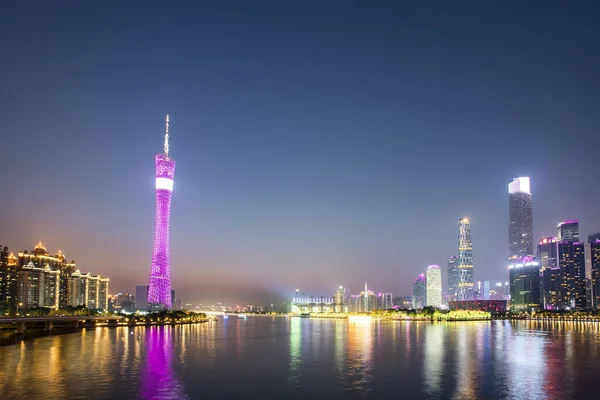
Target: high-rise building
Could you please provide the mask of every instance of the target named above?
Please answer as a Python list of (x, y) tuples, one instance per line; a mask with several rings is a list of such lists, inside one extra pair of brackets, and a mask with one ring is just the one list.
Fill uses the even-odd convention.
[(591, 260), (591, 280), (592, 302), (591, 307), (595, 309), (600, 309), (600, 237), (596, 238), (593, 238), (589, 245)]
[(16, 305), (18, 281), (17, 276), (18, 258), (11, 253), (10, 254), (7, 246), (0, 246), (0, 312), (12, 314), (12, 313), (16, 312)]
[(556, 237), (548, 237), (539, 241), (537, 252), (537, 258), (540, 263), (540, 283), (541, 299), (544, 309), (549, 310), (559, 310), (563, 308), (561, 297), (561, 285), (562, 277), (561, 270), (558, 264), (558, 250)]
[(430, 265), (426, 272), (426, 306), (438, 307), (438, 308), (442, 306), (442, 283), (441, 270), (438, 265)]
[(380, 292), (377, 294), (376, 301), (376, 309), (384, 310), (393, 308), (393, 294), (391, 293), (384, 293)]
[(458, 269), (459, 275), (457, 300), (461, 301), (470, 300), (473, 298), (473, 288), (474, 284), (473, 275), (473, 265), (472, 244), (470, 223), (467, 217), (459, 220), (459, 234), (458, 257)]
[(135, 309), (139, 311), (148, 311), (148, 291), (149, 287), (145, 285), (139, 285), (137, 286), (136, 287), (136, 296)]
[(448, 295), (450, 301), (456, 301), (458, 294), (459, 275), (458, 260), (458, 256), (451, 256), (448, 260), (447, 264), (448, 280)]
[(532, 195), (530, 189), (530, 181), (529, 177), (518, 177), (508, 184), (509, 198), (509, 263), (516, 263), (516, 261), (525, 257), (530, 257), (534, 255), (533, 236), (533, 226)]
[(592, 243), (595, 242), (600, 241), (600, 233), (596, 233), (588, 235), (588, 243)]
[(490, 282), (486, 280), (484, 281), (478, 280), (476, 286), (476, 291), (477, 293), (476, 300), (490, 300)]
[(511, 296), (510, 305), (513, 310), (531, 311), (540, 309), (542, 305), (540, 293), (540, 263), (531, 257), (524, 257), (516, 262), (509, 265), (509, 272)]
[(167, 114), (166, 125), (166, 130), (164, 148), (164, 154), (158, 154), (155, 156), (156, 168), (156, 211), (154, 241), (154, 246), (151, 267), (151, 272), (148, 296), (148, 303), (152, 309), (170, 309), (172, 306), (170, 276), (169, 237), (169, 227), (171, 200), (175, 167), (175, 160), (169, 157), (169, 135), (168, 131), (169, 123), (169, 117)]
[(426, 304), (427, 298), (427, 286), (425, 274), (420, 274), (414, 282), (413, 287), (413, 309), (419, 309), (423, 308)]
[(579, 242), (579, 224), (578, 220), (569, 220), (561, 222), (557, 225), (557, 241), (560, 242), (570, 241), (575, 242)]
[(334, 301), (335, 307), (334, 305), (335, 312), (341, 313), (348, 312), (348, 307), (347, 286), (339, 286), (334, 295)]
[(361, 312), (371, 312), (376, 306), (376, 298), (375, 293), (367, 288), (367, 282), (365, 282), (365, 289), (362, 293), (361, 291), (362, 303), (362, 308)]
[(582, 310), (587, 307), (586, 300), (585, 275), (585, 247), (583, 243), (569, 241), (557, 242), (558, 252), (558, 263), (561, 273), (561, 301), (564, 308), (571, 310)]

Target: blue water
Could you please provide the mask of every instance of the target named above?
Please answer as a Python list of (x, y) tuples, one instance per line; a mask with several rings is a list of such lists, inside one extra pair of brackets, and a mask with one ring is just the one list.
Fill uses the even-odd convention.
[(171, 327), (99, 328), (76, 333), (35, 339), (0, 348), (0, 399), (70, 399), (85, 398), (108, 399), (308, 399), (387, 398), (421, 399), (599, 399), (600, 395), (597, 384), (600, 379), (600, 326), (595, 323), (546, 323), (519, 321), (440, 323), (414, 322), (380, 322), (354, 324), (345, 321), (292, 318), (250, 317), (246, 320), (231, 317), (220, 322)]

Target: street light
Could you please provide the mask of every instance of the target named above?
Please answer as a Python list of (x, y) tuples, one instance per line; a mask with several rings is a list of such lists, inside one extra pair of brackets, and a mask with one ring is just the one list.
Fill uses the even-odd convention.
[(16, 312), (17, 311), (16, 313), (18, 317), (19, 314), (19, 306), (23, 306), (23, 303), (21, 302), (19, 303), (17, 303), (17, 308)]

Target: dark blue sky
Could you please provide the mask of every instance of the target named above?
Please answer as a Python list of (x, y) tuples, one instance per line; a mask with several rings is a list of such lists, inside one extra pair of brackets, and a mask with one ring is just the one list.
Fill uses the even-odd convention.
[(262, 2), (13, 2), (0, 4), (0, 109), (2, 113), (2, 189), (0, 193), (0, 242), (16, 249), (30, 248), (41, 239), (52, 252), (60, 248), (84, 270), (110, 276), (112, 292), (133, 290), (135, 284), (148, 284), (154, 217), (154, 153), (162, 151), (165, 113), (171, 113), (171, 154), (177, 161), (172, 209), (172, 283), (184, 301), (252, 301), (277, 299), (298, 288), (325, 296), (344, 283), (357, 293), (366, 278), (374, 289), (409, 296), (414, 277), (432, 263), (444, 266), (448, 257), (457, 253), (457, 220), (465, 215), (472, 219), (475, 279), (507, 280), (508, 182), (517, 175), (532, 176), (535, 238), (553, 235), (557, 221), (580, 218), (582, 235), (600, 231), (598, 168), (600, 112), (600, 7), (594, 2), (363, 2), (344, 1)]

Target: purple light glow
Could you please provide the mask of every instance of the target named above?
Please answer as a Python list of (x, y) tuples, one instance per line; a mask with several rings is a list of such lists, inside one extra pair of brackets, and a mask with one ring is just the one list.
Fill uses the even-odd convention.
[(156, 176), (157, 180), (156, 199), (156, 213), (155, 222), (154, 245), (151, 268), (151, 273), (148, 294), (148, 303), (154, 305), (162, 306), (168, 309), (172, 307), (170, 276), (169, 245), (169, 226), (171, 199), (172, 192), (164, 184), (165, 179), (172, 181), (174, 177), (175, 165), (175, 161), (165, 154), (157, 154), (155, 159), (156, 161)]

